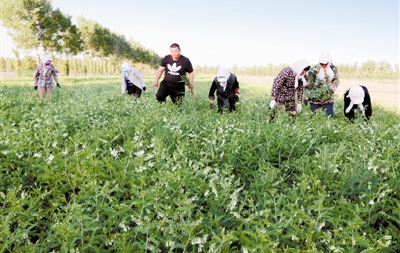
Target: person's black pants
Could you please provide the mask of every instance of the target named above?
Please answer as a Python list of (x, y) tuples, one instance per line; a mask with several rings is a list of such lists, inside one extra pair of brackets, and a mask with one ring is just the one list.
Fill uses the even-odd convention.
[(142, 92), (142, 89), (138, 88), (138, 87), (134, 85), (132, 86), (128, 86), (127, 89), (127, 93), (130, 95), (134, 94), (136, 97), (140, 97)]
[(227, 108), (229, 108), (230, 113), (231, 112), (236, 110), (236, 106), (235, 108), (236, 99), (235, 96), (225, 99), (222, 99), (218, 97), (217, 102), (218, 100), (218, 112), (221, 113), (222, 113), (224, 106)]
[(173, 103), (175, 103), (175, 104), (185, 96), (185, 85), (183, 84), (175, 84), (162, 81), (160, 84), (159, 88), (156, 95), (156, 99), (160, 102), (165, 102), (168, 95), (169, 96), (170, 96)]

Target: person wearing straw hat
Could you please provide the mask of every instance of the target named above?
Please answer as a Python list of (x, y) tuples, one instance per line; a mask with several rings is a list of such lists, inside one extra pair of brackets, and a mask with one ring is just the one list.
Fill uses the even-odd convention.
[[(302, 112), (303, 86), (307, 84), (305, 79), (305, 75), (310, 68), (310, 64), (307, 60), (301, 59), (289, 66), (280, 71), (278, 75), (274, 80), (271, 93), (270, 108), (273, 109), (276, 107), (281, 110), (284, 110), (294, 112)], [(297, 92), (297, 105), (296, 102), (296, 90)]]
[(124, 62), (121, 67), (122, 72), (121, 75), (121, 79), (122, 85), (121, 83), (122, 94), (126, 93), (130, 95), (133, 94), (137, 97), (141, 97), (142, 91), (146, 91), (146, 85), (144, 80), (140, 72), (135, 68), (130, 66), (128, 62)]
[(36, 68), (34, 79), (34, 89), (38, 91), (38, 95), (41, 100), (44, 96), (46, 92), (51, 99), (52, 97), (52, 89), (54, 84), (53, 79), (53, 77), (57, 85), (57, 87), (61, 88), (59, 84), (57, 72), (52, 62), (51, 56), (47, 55), (45, 55), (39, 65)]
[(216, 77), (214, 79), (210, 88), (209, 95), (210, 103), (210, 107), (213, 107), (214, 103), (215, 96), (214, 95), (217, 90), (218, 113), (222, 113), (224, 107), (228, 108), (230, 112), (236, 110), (236, 104), (239, 100), (239, 83), (235, 74), (231, 73), (225, 68), (221, 67), (218, 72)]
[(363, 116), (367, 118), (369, 120), (372, 115), (372, 111), (371, 100), (368, 90), (365, 86), (360, 85), (357, 85), (353, 86), (345, 92), (344, 97), (344, 113), (347, 118), (352, 121), (354, 119), (355, 111), (357, 108), (361, 110)]
[(334, 93), (339, 85), (339, 75), (337, 67), (332, 63), (332, 56), (326, 52), (321, 55), (319, 59), (319, 63), (312, 67), (307, 74), (307, 78), (308, 84), (304, 88), (304, 101), (306, 105), (310, 102), (310, 108), (313, 113), (318, 109), (325, 111), (326, 115), (332, 117), (334, 116)]

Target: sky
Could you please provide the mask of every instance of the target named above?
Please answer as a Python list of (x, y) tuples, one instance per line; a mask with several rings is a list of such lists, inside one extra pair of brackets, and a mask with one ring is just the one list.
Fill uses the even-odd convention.
[[(193, 65), (221, 66), (230, 67), (234, 65), (245, 66), (291, 63), (303, 58), (313, 64), (317, 63), (319, 56), (324, 52), (328, 52), (332, 55), (333, 63), (340, 64), (362, 63), (370, 60), (378, 62), (385, 61), (393, 65), (399, 64), (399, 0), (337, 0), (333, 1), (317, 0), (205, 0), (194, 1), (182, 0), (161, 1), (157, 0), (52, 0), (53, 9), (59, 8), (63, 13), (71, 15), (75, 25), (79, 16), (95, 21), (114, 32), (141, 43), (145, 47), (153, 50), (161, 56), (169, 54), (169, 44), (178, 43), (181, 47), (181, 54), (189, 58)], [(1, 27), (1, 57), (13, 57), (12, 48), (16, 48), (5, 27)]]

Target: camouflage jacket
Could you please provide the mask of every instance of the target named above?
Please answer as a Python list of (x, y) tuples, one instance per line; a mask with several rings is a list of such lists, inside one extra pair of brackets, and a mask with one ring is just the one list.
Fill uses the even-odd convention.
[(308, 100), (312, 103), (317, 104), (326, 104), (334, 102), (334, 93), (339, 85), (339, 74), (336, 66), (332, 65), (331, 68), (334, 74), (333, 78), (325, 74), (325, 79), (320, 79), (317, 75), (320, 71), (321, 67), (319, 63), (310, 69), (307, 74), (307, 84), (304, 88), (304, 100)]
[(55, 81), (57, 83), (58, 83), (58, 79), (57, 72), (53, 64), (46, 65), (44, 64), (39, 64), (36, 69), (35, 73), (34, 82), (34, 86), (48, 87), (52, 87), (53, 85), (53, 77)]

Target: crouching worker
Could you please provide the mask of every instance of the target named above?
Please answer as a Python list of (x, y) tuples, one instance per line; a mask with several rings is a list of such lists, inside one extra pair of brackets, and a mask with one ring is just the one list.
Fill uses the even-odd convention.
[[(303, 87), (307, 84), (304, 76), (311, 67), (307, 60), (302, 59), (297, 61), (291, 65), (281, 70), (277, 77), (274, 80), (271, 93), (270, 108), (273, 109), (276, 107), (280, 110), (285, 110), (294, 113), (302, 111)], [(271, 115), (271, 120), (275, 117), (273, 112)], [(296, 101), (296, 91), (297, 93), (297, 104)]]
[(121, 68), (122, 70), (121, 76), (122, 84), (121, 86), (122, 90), (122, 94), (128, 93), (129, 95), (133, 94), (137, 97), (140, 97), (142, 92), (146, 90), (146, 85), (143, 78), (141, 74), (136, 68), (132, 67), (127, 63), (123, 63)]
[(218, 113), (222, 113), (224, 107), (228, 108), (230, 112), (234, 111), (236, 109), (235, 105), (239, 100), (239, 84), (237, 78), (234, 74), (229, 72), (226, 68), (221, 67), (218, 72), (212, 83), (209, 93), (210, 107), (213, 107), (215, 98), (214, 94), (217, 89)]
[(372, 109), (370, 96), (368, 90), (365, 86), (357, 85), (352, 87), (344, 93), (344, 113), (347, 118), (352, 121), (354, 118), (354, 114), (355, 109), (359, 108), (361, 111), (363, 116), (367, 118), (369, 121), (369, 119), (372, 115)]

